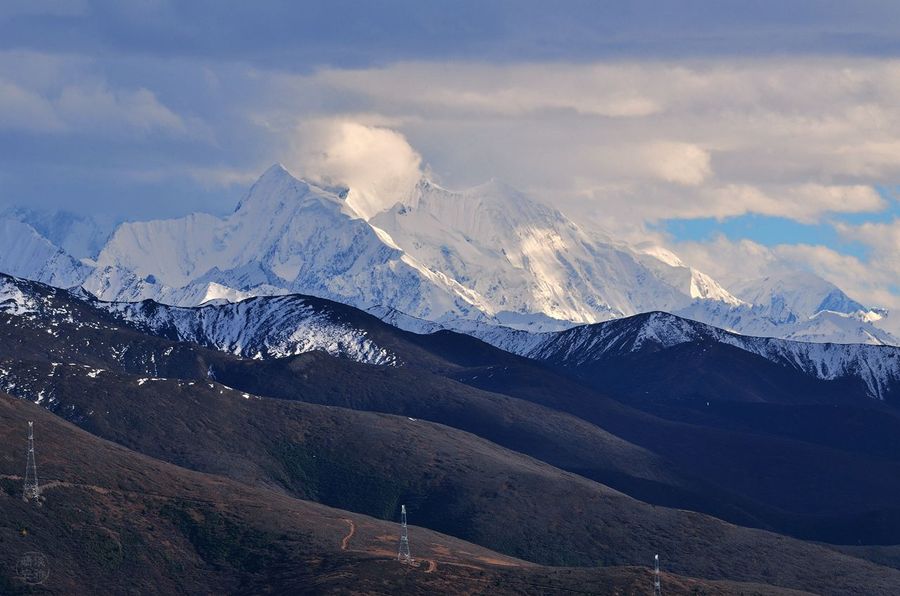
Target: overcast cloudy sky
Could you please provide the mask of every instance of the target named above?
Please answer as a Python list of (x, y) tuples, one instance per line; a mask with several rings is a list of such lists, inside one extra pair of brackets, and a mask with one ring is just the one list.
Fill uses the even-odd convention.
[(423, 173), (452, 188), (499, 178), (558, 208), (586, 226), (599, 226), (628, 241), (651, 239), (671, 247), (691, 263), (726, 282), (785, 268), (808, 268), (841, 285), (857, 299), (900, 311), (900, 2), (792, 1), (552, 2), (540, 1), (381, 2), (361, 1), (295, 2), (5, 0), (0, 6), (0, 205), (22, 205), (128, 218), (165, 217), (196, 210), (223, 213), (232, 209), (249, 184), (270, 164), (280, 161), (296, 174), (366, 187), (390, 197)]

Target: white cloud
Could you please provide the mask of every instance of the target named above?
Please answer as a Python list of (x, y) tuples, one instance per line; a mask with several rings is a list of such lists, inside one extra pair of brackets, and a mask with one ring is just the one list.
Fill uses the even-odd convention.
[(0, 79), (0, 129), (7, 129), (37, 132), (52, 132), (64, 130), (65, 123), (59, 118), (51, 102), (36, 94), (12, 82)]
[[(747, 185), (729, 185), (724, 187), (708, 189), (706, 193), (707, 200), (704, 206), (709, 209), (708, 216), (723, 218), (751, 213), (788, 218), (803, 223), (815, 223), (826, 213), (853, 213), (876, 212), (884, 209), (886, 205), (884, 200), (872, 187), (861, 185), (836, 186), (808, 183), (795, 186), (779, 186), (762, 189)], [(698, 213), (698, 217), (704, 216)]]
[(811, 222), (829, 213), (871, 212), (884, 207), (871, 186), (900, 178), (900, 61), (891, 59), (791, 58), (745, 60), (617, 61), (588, 64), (538, 64), (404, 63), (363, 70), (326, 69), (308, 76), (276, 75), (275, 89), (280, 97), (314, 97), (319, 105), (336, 106), (333, 112), (369, 112), (392, 118), (448, 186), (465, 186), (495, 176), (586, 218), (602, 209), (604, 220), (630, 226), (667, 217), (727, 217), (749, 213), (771, 214)]
[[(556, 203), (565, 210), (610, 230), (645, 228), (649, 224), (669, 219), (715, 218), (720, 220), (750, 214), (780, 217), (809, 224), (826, 220), (829, 214), (854, 213), (877, 213), (885, 208), (885, 201), (873, 188), (863, 185), (828, 185), (814, 184), (754, 186), (747, 184), (732, 184), (716, 185), (714, 181), (691, 185), (677, 184), (665, 185), (656, 180), (636, 181), (590, 187), (591, 181), (576, 180), (572, 183), (584, 185), (585, 196)], [(544, 191), (545, 196), (552, 193)]]
[(122, 88), (111, 86), (103, 77), (98, 75), (90, 62), (81, 57), (48, 55), (31, 52), (0, 52), (0, 129), (45, 133), (69, 133), (145, 135), (158, 132), (177, 135), (185, 135), (196, 122), (188, 123), (179, 115), (160, 101), (154, 92), (144, 87)]
[(155, 95), (146, 89), (112, 91), (101, 85), (72, 85), (64, 87), (56, 95), (46, 96), (7, 80), (0, 79), (0, 128), (49, 133), (61, 133), (134, 132), (142, 134), (158, 131), (180, 134), (187, 132), (187, 126), (181, 117), (159, 102)]
[(870, 254), (865, 265), (865, 277), (875, 280), (870, 284), (870, 290), (873, 300), (877, 300), (882, 304), (892, 307), (896, 311), (890, 323), (893, 331), (900, 332), (900, 296), (897, 291), (900, 284), (900, 217), (889, 221), (878, 223), (872, 222), (856, 225), (838, 224), (837, 229), (846, 239), (860, 243), (870, 248)]
[(854, 226), (845, 224), (838, 224), (837, 229), (845, 238), (866, 244), (874, 249), (878, 255), (891, 263), (893, 269), (898, 272), (898, 281), (900, 281), (900, 218), (885, 222), (869, 222)]
[(82, 85), (64, 87), (58, 98), (53, 102), (56, 112), (67, 125), (69, 129), (80, 130), (129, 130), (141, 133), (147, 133), (159, 130), (176, 133), (185, 133), (186, 126), (182, 118), (160, 103), (154, 94), (146, 89), (112, 91), (102, 85)]
[(304, 124), (297, 130), (293, 143), (293, 153), (288, 163), (291, 170), (314, 180), (333, 185), (346, 185), (351, 191), (348, 200), (361, 216), (368, 218), (384, 208), (406, 198), (416, 183), (422, 176), (422, 158), (410, 145), (402, 134), (389, 129), (346, 120), (319, 120)]
[(698, 186), (711, 175), (710, 154), (702, 148), (689, 143), (667, 142), (660, 141), (650, 144), (643, 150), (643, 158), (648, 161), (650, 167), (662, 180), (686, 186)]

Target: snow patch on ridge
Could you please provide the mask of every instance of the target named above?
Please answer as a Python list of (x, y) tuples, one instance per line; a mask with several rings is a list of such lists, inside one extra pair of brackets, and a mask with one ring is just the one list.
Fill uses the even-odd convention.
[(37, 312), (37, 305), (34, 299), (26, 295), (10, 278), (2, 277), (0, 280), (0, 312), (16, 316), (20, 316)]
[(318, 310), (304, 298), (296, 296), (253, 298), (241, 302), (189, 308), (169, 306), (151, 302), (135, 303), (99, 303), (99, 306), (153, 333), (250, 358), (269, 358), (290, 356), (314, 351), (318, 351), (372, 365), (399, 365), (400, 361), (395, 354), (379, 345), (369, 337), (365, 331), (331, 317), (329, 313)]

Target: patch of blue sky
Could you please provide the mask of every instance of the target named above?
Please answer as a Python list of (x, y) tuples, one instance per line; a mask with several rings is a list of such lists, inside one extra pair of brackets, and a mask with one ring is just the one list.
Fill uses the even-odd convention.
[(801, 244), (824, 245), (843, 253), (865, 259), (868, 255), (868, 247), (862, 243), (849, 241), (842, 237), (834, 227), (835, 223), (858, 225), (868, 222), (888, 222), (900, 217), (900, 185), (880, 185), (875, 188), (886, 201), (886, 208), (878, 212), (839, 214), (829, 214), (820, 222), (812, 224), (803, 223), (782, 217), (751, 214), (719, 220), (715, 218), (673, 219), (663, 221), (657, 228), (677, 241), (708, 241), (722, 235), (732, 241), (748, 239), (766, 246), (773, 246), (781, 244)]
[(867, 247), (860, 243), (848, 241), (840, 236), (831, 223), (827, 222), (812, 224), (801, 223), (787, 218), (752, 214), (720, 220), (712, 218), (680, 219), (666, 220), (660, 224), (659, 229), (672, 237), (675, 241), (709, 241), (721, 235), (733, 241), (747, 239), (766, 246), (775, 246), (781, 244), (799, 244), (824, 245), (843, 253), (866, 259), (868, 252)]

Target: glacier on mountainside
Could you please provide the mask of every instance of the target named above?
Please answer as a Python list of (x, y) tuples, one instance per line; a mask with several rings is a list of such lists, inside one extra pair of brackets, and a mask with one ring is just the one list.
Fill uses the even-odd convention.
[(304, 293), (364, 307), (386, 304), (435, 320), (461, 316), (479, 317), (490, 309), (472, 292), (444, 274), (427, 269), (392, 244), (385, 234), (358, 217), (340, 195), (293, 178), (280, 166), (273, 166), (261, 177), (235, 211), (224, 219), (199, 213), (179, 219), (122, 224), (97, 258), (97, 267), (83, 287), (104, 300), (136, 300), (150, 298), (181, 305), (194, 305), (208, 296), (211, 283), (244, 294)]
[(280, 166), (273, 166), (261, 177), (231, 215), (221, 218), (200, 213), (173, 220), (121, 224), (97, 258), (96, 268), (83, 286), (103, 300), (134, 300), (148, 298), (179, 305), (195, 305), (211, 299), (238, 299), (248, 296), (295, 292), (333, 299), (364, 308), (390, 308), (430, 322), (482, 321), (545, 329), (610, 319), (652, 308), (673, 309), (708, 300), (739, 303), (711, 279), (682, 265), (670, 265), (624, 246), (596, 241), (558, 212), (533, 201), (497, 181), (462, 192), (449, 191), (423, 180), (410, 197), (368, 220), (361, 218), (339, 189), (325, 189), (294, 178)]
[[(279, 164), (266, 171), (229, 216), (221, 217), (198, 213), (177, 219), (122, 223), (95, 256), (79, 260), (20, 219), (1, 219), (0, 270), (62, 287), (79, 285), (103, 300), (136, 301), (147, 299), (180, 306), (239, 301), (249, 297), (299, 293), (331, 299), (382, 314), (389, 321), (415, 330), (434, 325), (466, 332), (498, 326), (536, 332), (561, 330), (575, 325), (605, 321), (659, 309), (744, 334), (821, 341), (897, 344), (897, 339), (878, 326), (886, 312), (865, 308), (832, 285), (810, 274), (735, 283), (733, 292), (663, 247), (651, 244), (629, 245), (592, 230), (582, 228), (558, 212), (495, 180), (463, 191), (448, 190), (423, 178), (411, 192), (379, 202), (388, 209), (358, 211), (352, 189), (323, 187), (294, 178)], [(30, 214), (16, 211), (80, 254), (99, 244), (105, 226), (86, 218)]]

